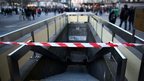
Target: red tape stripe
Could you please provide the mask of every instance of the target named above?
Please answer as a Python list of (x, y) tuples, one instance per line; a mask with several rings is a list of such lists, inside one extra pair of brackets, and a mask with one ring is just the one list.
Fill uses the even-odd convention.
[(6, 44), (4, 42), (0, 42), (0, 44)]
[(111, 47), (117, 47), (119, 46), (115, 44), (108, 42), (110, 43), (106, 43), (106, 45), (109, 45)]
[(59, 47), (68, 47), (65, 43), (59, 42), (56, 43), (59, 45), (61, 46)]
[(135, 45), (131, 43), (122, 43), (125, 45), (130, 47), (134, 47)]
[(41, 43), (43, 46), (47, 46), (50, 47), (51, 45), (50, 44), (45, 42), (41, 42)]
[(72, 43), (75, 45), (79, 48), (84, 48), (84, 46), (80, 43)]
[(13, 45), (21, 45), (17, 42), (12, 42)]
[(36, 45), (32, 42), (31, 42), (26, 43), (30, 46), (34, 46)]
[(96, 48), (100, 48), (101, 46), (96, 43), (91, 43), (89, 44)]

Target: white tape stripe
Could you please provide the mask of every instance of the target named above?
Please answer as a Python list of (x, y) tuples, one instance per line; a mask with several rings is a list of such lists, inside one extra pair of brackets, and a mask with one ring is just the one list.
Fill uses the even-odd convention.
[(100, 43), (99, 45), (102, 47), (111, 47), (105, 43)]
[(43, 44), (39, 43), (33, 43), (37, 46), (45, 46)]
[(51, 46), (56, 47), (62, 47), (56, 43), (49, 43)]
[(137, 46), (141, 46), (144, 45), (144, 44), (136, 44), (138, 43), (134, 44)]
[(95, 47), (93, 46), (89, 43), (83, 43), (81, 44), (85, 47)]
[(22, 42), (18, 42), (18, 44), (23, 45), (29, 45), (26, 43)]
[(11, 42), (5, 42), (5, 44), (11, 44)]
[(125, 46), (121, 43), (113, 43), (117, 45), (118, 45), (119, 48), (120, 46), (123, 47)]
[(69, 47), (77, 47), (75, 44), (71, 43), (64, 43)]

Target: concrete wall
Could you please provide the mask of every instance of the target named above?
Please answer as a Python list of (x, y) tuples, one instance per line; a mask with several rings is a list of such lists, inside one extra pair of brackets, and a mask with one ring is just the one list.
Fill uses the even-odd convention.
[(46, 78), (50, 76), (57, 75), (55, 74), (63, 73), (66, 69), (67, 65), (64, 63), (59, 61), (53, 60), (51, 58), (44, 56), (39, 60), (39, 61), (35, 67), (31, 72), (27, 78), (26, 80), (25, 78), (25, 81), (34, 80), (38, 80)]

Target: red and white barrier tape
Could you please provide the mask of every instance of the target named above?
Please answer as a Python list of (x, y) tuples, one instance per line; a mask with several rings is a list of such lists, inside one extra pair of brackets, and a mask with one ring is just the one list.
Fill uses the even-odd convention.
[(34, 46), (38, 46), (53, 47), (67, 47), (82, 48), (94, 48), (109, 47), (123, 47), (121, 46), (128, 47), (143, 46), (144, 46), (144, 44), (130, 43), (109, 43), (111, 42), (107, 43), (84, 43), (76, 42), (72, 43), (64, 42), (0, 42), (0, 46), (1, 44), (14, 45), (23, 45)]

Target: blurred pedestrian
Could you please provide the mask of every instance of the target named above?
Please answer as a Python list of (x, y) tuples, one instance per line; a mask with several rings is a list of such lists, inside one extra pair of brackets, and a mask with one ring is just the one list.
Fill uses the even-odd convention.
[(135, 11), (133, 6), (131, 6), (129, 10), (129, 19), (128, 17), (129, 25), (129, 30), (131, 30), (133, 26), (134, 20), (134, 11)]
[(19, 20), (25, 20), (25, 12), (23, 8), (22, 7), (19, 11)]
[(129, 14), (128, 16), (129, 12), (129, 10), (127, 5), (125, 3), (124, 8), (122, 8), (120, 15), (120, 25), (119, 25), (121, 28), (123, 21), (125, 24), (124, 28), (126, 31), (127, 27), (127, 22)]
[(31, 13), (33, 20), (35, 20), (36, 10), (36, 8), (34, 7), (31, 8)]
[(113, 23), (114, 24), (115, 24), (117, 16), (116, 15), (114, 11), (112, 11), (111, 13), (110, 11), (109, 18), (109, 22)]
[(23, 10), (25, 10), (25, 15), (27, 20), (31, 20), (30, 15), (31, 17), (31, 12), (29, 8), (30, 7), (27, 7)]
[(37, 8), (36, 12), (37, 10), (37, 16), (40, 17), (41, 13), (41, 9), (39, 8)]
[(44, 9), (45, 15), (48, 15), (48, 8), (46, 6)]
[(101, 8), (99, 11), (99, 12), (100, 17), (103, 13)]

